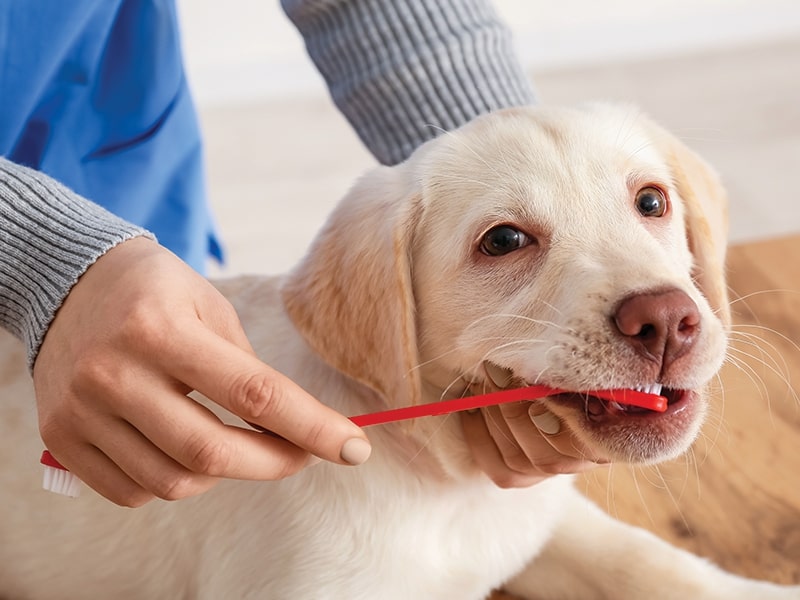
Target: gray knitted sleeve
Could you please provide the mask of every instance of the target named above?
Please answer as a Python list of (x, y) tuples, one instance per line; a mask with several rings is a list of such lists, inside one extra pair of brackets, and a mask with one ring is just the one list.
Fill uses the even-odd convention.
[[(393, 164), (404, 160), (416, 147), (445, 130), (452, 130), (478, 115), (499, 108), (534, 103), (535, 96), (514, 55), (510, 33), (500, 21), (488, 0), (281, 0), (287, 14), (304, 36), (309, 54), (326, 81), (335, 102), (372, 153), (382, 163)], [(0, 324), (25, 342), (31, 366), (46, 331), (59, 306), (77, 280), (98, 257), (123, 240), (149, 233), (116, 217), (45, 176), (0, 158)]]
[(400, 163), (420, 144), (446, 130), (456, 128), (478, 115), (495, 109), (530, 104), (535, 101), (534, 93), (515, 56), (510, 32), (499, 19), (489, 0), (281, 0), (284, 10), (305, 39), (307, 51), (326, 81), (333, 99), (371, 152), (384, 164)]
[(97, 258), (117, 244), (130, 238), (143, 235), (152, 236), (141, 228), (129, 224), (94, 204), (82, 198), (48, 177), (0, 158), (0, 325), (22, 340), (26, 345), (29, 368), (32, 366), (47, 328), (64, 299), (78, 279)]

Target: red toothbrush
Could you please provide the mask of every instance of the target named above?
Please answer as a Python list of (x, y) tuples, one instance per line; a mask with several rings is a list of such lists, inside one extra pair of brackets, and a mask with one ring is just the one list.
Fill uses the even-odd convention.
[[(429, 416), (436, 416), (493, 405), (517, 401), (528, 401), (569, 392), (562, 390), (539, 385), (506, 390), (480, 395), (440, 401), (365, 414), (349, 417), (356, 425), (363, 427)], [(44, 450), (40, 460), (45, 468), (43, 487), (49, 491), (73, 497), (79, 496), (80, 480), (59, 463), (48, 451)], [(668, 402), (664, 396), (629, 389), (580, 392), (585, 395), (660, 412), (666, 411)]]
[[(568, 391), (536, 385), (522, 388), (505, 390), (482, 395), (446, 400), (349, 417), (351, 421), (362, 427), (428, 416), (435, 416), (509, 402), (532, 400), (565, 393)], [(666, 397), (630, 389), (579, 392), (585, 395), (660, 412), (666, 411), (668, 403)]]

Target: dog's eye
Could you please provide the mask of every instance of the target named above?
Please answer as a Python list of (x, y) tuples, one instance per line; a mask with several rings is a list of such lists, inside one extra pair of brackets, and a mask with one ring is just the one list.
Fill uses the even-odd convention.
[(664, 192), (655, 187), (645, 187), (638, 191), (635, 200), (635, 204), (637, 209), (640, 214), (646, 217), (661, 217), (666, 213), (668, 204)]
[(529, 237), (517, 229), (507, 225), (502, 225), (494, 228), (485, 233), (481, 241), (480, 248), (483, 253), (492, 256), (501, 256), (528, 245), (532, 242)]

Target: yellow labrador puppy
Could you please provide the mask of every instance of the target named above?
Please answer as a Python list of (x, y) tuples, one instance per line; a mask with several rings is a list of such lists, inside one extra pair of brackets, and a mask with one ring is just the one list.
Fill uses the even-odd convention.
[[(582, 110), (531, 108), (501, 111), (427, 144), (399, 167), (375, 169), (358, 182), (332, 215), (303, 262), (286, 277), (237, 279), (219, 285), (234, 303), (260, 356), (341, 413), (350, 415), (463, 395), (499, 385), (544, 384), (573, 391), (614, 388), (660, 389), (670, 402), (666, 413), (654, 413), (576, 393), (558, 395), (543, 401), (593, 456), (634, 463), (662, 462), (685, 451), (697, 434), (707, 408), (704, 388), (723, 362), (729, 316), (724, 278), (725, 198), (717, 180), (704, 163), (672, 137), (632, 109), (597, 106)], [(523, 598), (582, 599), (798, 599), (800, 590), (733, 576), (640, 530), (617, 522), (580, 496), (568, 476), (557, 476), (528, 489), (500, 489), (483, 476), (465, 445), (458, 414), (373, 428), (373, 457), (358, 469), (321, 464), (279, 483), (224, 482), (203, 496), (174, 503), (156, 502), (135, 510), (120, 509), (89, 492), (75, 501), (42, 492), (32, 460), (40, 451), (31, 397), (29, 411), (1, 405), (0, 452), (4, 458), (0, 486), (0, 597), (11, 599), (98, 598), (308, 599), (482, 599), (498, 585)], [(13, 377), (14, 358), (7, 358), (4, 397), (31, 393), (23, 368)]]

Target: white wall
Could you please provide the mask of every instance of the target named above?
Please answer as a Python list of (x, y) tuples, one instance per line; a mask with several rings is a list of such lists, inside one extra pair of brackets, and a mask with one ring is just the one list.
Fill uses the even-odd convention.
[[(620, 59), (634, 59), (716, 47), (723, 47), (772, 38), (800, 35), (800, 1), (795, 0), (552, 0), (495, 0), (495, 5), (514, 31), (519, 52), (526, 66), (541, 69)], [(306, 56), (300, 38), (281, 10), (277, 0), (177, 0), (182, 19), (187, 66), (197, 100), (202, 105), (304, 93), (324, 93), (322, 83)]]

